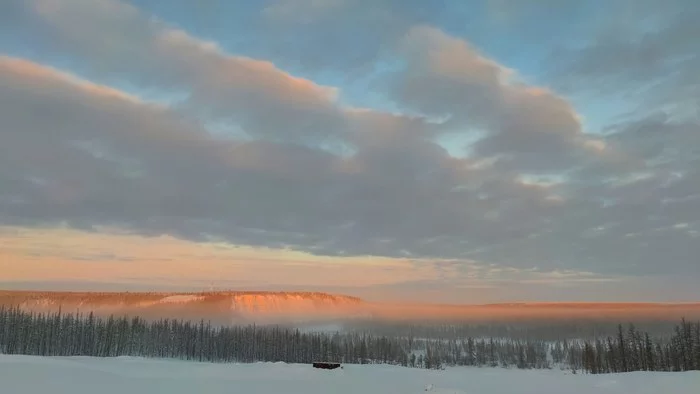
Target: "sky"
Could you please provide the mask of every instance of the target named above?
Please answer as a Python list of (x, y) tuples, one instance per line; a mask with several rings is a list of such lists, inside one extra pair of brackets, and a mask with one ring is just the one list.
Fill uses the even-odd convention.
[(466, 303), (513, 301), (688, 301), (700, 299), (700, 127), (700, 2), (689, 0), (596, 0), (587, 2), (550, 0), (226, 0), (5, 0), (0, 3), (0, 288), (75, 290), (314, 290), (338, 292), (374, 299)]

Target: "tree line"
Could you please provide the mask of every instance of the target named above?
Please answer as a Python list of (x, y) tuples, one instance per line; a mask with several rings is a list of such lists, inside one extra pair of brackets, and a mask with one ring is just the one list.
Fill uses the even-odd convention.
[[(601, 319), (572, 319), (568, 320), (548, 319), (537, 319), (527, 320), (523, 319), (516, 322), (457, 322), (449, 323), (427, 322), (414, 322), (408, 321), (398, 322), (375, 320), (355, 320), (343, 323), (343, 329), (350, 331), (359, 331), (388, 336), (411, 336), (421, 338), (441, 338), (445, 339), (478, 338), (506, 338), (528, 340), (554, 341), (568, 339), (596, 339), (617, 335), (617, 322)], [(647, 332), (653, 337), (669, 337), (672, 333), (677, 321), (644, 319), (638, 318), (634, 320), (635, 326)]]
[(662, 371), (673, 372), (700, 370), (700, 322), (693, 323), (683, 320), (674, 330), (669, 340), (661, 341), (652, 339), (649, 334), (638, 330), (632, 325), (626, 330), (619, 324), (617, 336), (593, 341), (587, 341), (577, 347), (572, 353), (572, 358), (577, 362), (574, 366), (592, 374), (640, 371)]
[(625, 331), (620, 327), (616, 336), (604, 339), (578, 341), (572, 340), (557, 341), (481, 338), (416, 338), (412, 336), (390, 336), (356, 332), (303, 332), (298, 329), (279, 326), (214, 326), (209, 323), (172, 319), (149, 321), (139, 317), (98, 317), (93, 314), (56, 313), (34, 313), (15, 308), (0, 307), (0, 353), (48, 356), (86, 356), (105, 357), (128, 356), (180, 359), (207, 362), (270, 362), (307, 363), (325, 361), (358, 364), (382, 363), (420, 368), (438, 369), (447, 366), (467, 366), (533, 369), (551, 368), (556, 365), (592, 373), (625, 372), (639, 370), (682, 371), (700, 368), (700, 324), (682, 321), (669, 340), (655, 339), (633, 327)]

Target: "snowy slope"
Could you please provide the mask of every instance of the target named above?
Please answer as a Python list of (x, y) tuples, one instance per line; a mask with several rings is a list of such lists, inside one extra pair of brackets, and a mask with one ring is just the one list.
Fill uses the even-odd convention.
[(7, 394), (46, 393), (57, 394), (131, 394), (150, 393), (187, 394), (227, 393), (254, 394), (278, 393), (293, 394), (400, 394), (421, 393), (442, 394), (468, 393), (509, 394), (525, 393), (538, 394), (556, 393), (579, 394), (600, 393), (604, 394), (687, 393), (700, 392), (700, 372), (686, 373), (635, 373), (612, 375), (571, 375), (558, 370), (546, 371), (521, 371), (517, 370), (453, 368), (442, 371), (430, 371), (388, 366), (370, 365), (360, 366), (346, 365), (342, 371), (315, 370), (307, 365), (265, 364), (213, 364), (127, 358), (105, 359), (79, 357), (57, 358), (0, 355), (0, 393)]

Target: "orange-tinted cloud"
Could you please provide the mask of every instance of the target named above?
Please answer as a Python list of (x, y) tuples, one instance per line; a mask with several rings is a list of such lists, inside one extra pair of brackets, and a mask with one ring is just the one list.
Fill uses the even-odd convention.
[(56, 2), (51, 0), (35, 0), (30, 3), (38, 15), (62, 41), (97, 65), (95, 73), (111, 78), (126, 72), (140, 80), (140, 86), (158, 89), (188, 91), (187, 99), (182, 105), (205, 115), (239, 124), (246, 134), (296, 140), (310, 133), (333, 134), (343, 129), (342, 114), (335, 105), (337, 90), (331, 87), (321, 86), (309, 80), (293, 76), (279, 69), (271, 62), (230, 55), (222, 51), (217, 44), (192, 37), (188, 33), (151, 19), (129, 4), (110, 0)]
[(138, 283), (160, 285), (166, 284), (184, 287), (210, 282), (253, 287), (272, 284), (279, 286), (301, 287), (305, 286), (354, 287), (385, 285), (422, 280), (437, 280), (441, 274), (432, 264), (418, 264), (409, 260), (374, 257), (326, 257), (288, 250), (246, 247), (217, 243), (196, 243), (165, 236), (146, 238), (133, 235), (114, 233), (89, 233), (66, 229), (41, 230), (37, 229), (5, 228), (0, 237), (4, 246), (0, 263), (3, 274), (2, 281), (69, 281)]
[(32, 84), (41, 91), (46, 94), (56, 94), (58, 98), (63, 98), (67, 92), (63, 90), (59, 92), (50, 93), (56, 88), (60, 89), (60, 85), (70, 85), (83, 92), (87, 95), (92, 95), (102, 98), (112, 98), (131, 102), (141, 104), (142, 102), (138, 97), (110, 87), (93, 83), (49, 66), (41, 65), (24, 59), (0, 55), (0, 73), (14, 75), (14, 78), (20, 79), (25, 82)]
[[(408, 292), (411, 287), (420, 294), (425, 290), (420, 287), (442, 284), (444, 291), (471, 289), (500, 288), (514, 282), (558, 287), (597, 282), (601, 283), (618, 279), (601, 277), (591, 273), (529, 270), (490, 267), (468, 261), (448, 261), (368, 256), (344, 257), (319, 256), (291, 250), (241, 246), (212, 241), (196, 243), (167, 236), (145, 237), (129, 234), (117, 229), (102, 228), (95, 232), (83, 232), (66, 228), (36, 229), (4, 227), (0, 229), (0, 270), (3, 274), (0, 283), (70, 283), (79, 284), (106, 285), (121, 284), (127, 287), (184, 289), (207, 288), (212, 284), (221, 289), (323, 289), (367, 293), (362, 289), (375, 288), (379, 298), (411, 297)], [(405, 288), (397, 293), (396, 288)]]

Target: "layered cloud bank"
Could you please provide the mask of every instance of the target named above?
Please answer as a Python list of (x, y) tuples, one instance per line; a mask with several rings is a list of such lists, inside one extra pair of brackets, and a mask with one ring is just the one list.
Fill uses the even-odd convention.
[[(497, 287), (509, 283), (528, 284), (533, 298), (541, 298), (538, 287), (586, 287), (575, 294), (595, 296), (607, 282), (630, 298), (652, 282), (657, 290), (677, 282), (675, 292), (650, 298), (688, 299), (692, 293), (691, 278), (700, 279), (700, 155), (700, 125), (697, 110), (699, 81), (690, 71), (700, 50), (690, 37), (696, 28), (686, 14), (658, 13), (651, 32), (634, 25), (614, 42), (588, 35), (583, 45), (555, 47), (545, 76), (525, 76), (512, 64), (503, 64), (450, 26), (450, 13), (465, 12), (455, 4), (424, 14), (414, 2), (279, 1), (257, 10), (235, 1), (234, 9), (256, 21), (217, 34), (203, 27), (206, 39), (189, 30), (191, 20), (177, 13), (163, 18), (158, 11), (115, 0), (11, 0), (0, 5), (0, 31), (17, 39), (0, 41), (0, 205), (0, 241), (15, 247), (5, 248), (6, 282), (69, 281), (47, 263), (74, 267), (110, 261), (105, 272), (122, 272), (115, 281), (138, 282), (174, 274), (138, 245), (114, 250), (101, 245), (98, 255), (75, 262), (84, 244), (48, 251), (39, 244), (63, 234), (82, 239), (111, 236), (116, 244), (125, 241), (119, 234), (174, 237), (185, 244), (236, 245), (288, 258), (293, 254), (327, 273), (314, 279), (338, 288), (354, 287), (347, 278), (406, 294), (420, 287), (426, 296), (440, 287), (453, 290)], [(196, 278), (205, 282), (231, 272), (225, 264), (206, 262), (200, 249), (189, 261), (178, 256), (185, 272), (210, 272)], [(262, 275), (248, 275), (249, 285), (309, 286), (293, 277), (273, 284)], [(128, 264), (107, 254), (130, 254), (150, 274), (127, 275)], [(270, 270), (270, 263), (240, 253), (226, 258), (245, 261), (248, 269)], [(80, 281), (107, 282), (107, 276), (96, 271)], [(646, 4), (635, 12), (654, 14), (657, 7)], [(372, 276), (362, 274), (366, 261), (373, 261)], [(374, 39), (359, 34), (362, 20)], [(581, 113), (573, 101), (582, 101), (590, 113)], [(641, 76), (651, 84), (643, 89), (635, 84)], [(280, 37), (288, 37), (288, 48), (278, 48)], [(594, 26), (606, 26), (605, 19), (593, 18)], [(343, 48), (319, 41), (324, 35)], [(274, 267), (294, 267), (295, 260)]]

